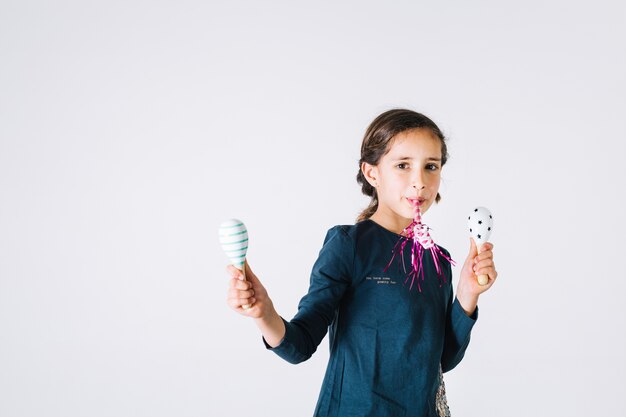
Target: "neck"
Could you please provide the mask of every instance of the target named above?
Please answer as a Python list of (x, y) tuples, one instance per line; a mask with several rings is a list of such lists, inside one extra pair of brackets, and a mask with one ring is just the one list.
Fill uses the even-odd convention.
[(409, 226), (413, 219), (409, 219), (388, 213), (386, 213), (380, 208), (369, 218), (373, 221), (377, 223), (386, 229), (393, 232), (397, 234), (401, 234), (404, 229)]

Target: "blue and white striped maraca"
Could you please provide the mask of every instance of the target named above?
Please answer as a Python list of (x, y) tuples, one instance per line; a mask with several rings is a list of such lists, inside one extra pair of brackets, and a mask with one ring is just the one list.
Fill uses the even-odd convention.
[[(484, 207), (475, 207), (470, 213), (468, 217), (468, 226), (470, 233), (476, 244), (478, 252), (480, 254), (480, 246), (489, 240), (493, 226), (493, 217), (490, 211)], [(478, 275), (477, 280), (480, 285), (486, 285), (488, 282), (488, 275)]]
[[(248, 246), (248, 234), (247, 229), (244, 223), (237, 219), (231, 219), (221, 223), (219, 227), (219, 238), (221, 246), (229, 259), (232, 265), (242, 271), (243, 275), (242, 280), (245, 280), (245, 263)], [(249, 304), (241, 306), (245, 309), (251, 308)]]

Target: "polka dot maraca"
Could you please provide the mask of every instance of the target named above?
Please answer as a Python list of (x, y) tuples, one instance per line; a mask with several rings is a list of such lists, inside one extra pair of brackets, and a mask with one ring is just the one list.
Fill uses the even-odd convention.
[[(490, 211), (484, 207), (475, 207), (470, 213), (468, 217), (468, 228), (471, 236), (475, 241), (479, 254), (480, 252), (480, 246), (489, 240), (493, 227), (493, 217)], [(486, 285), (488, 282), (488, 275), (477, 275), (477, 280), (480, 285)]]

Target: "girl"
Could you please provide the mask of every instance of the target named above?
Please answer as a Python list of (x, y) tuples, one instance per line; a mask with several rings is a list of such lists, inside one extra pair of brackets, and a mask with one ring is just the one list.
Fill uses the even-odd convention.
[[(462, 359), (470, 339), (470, 333), (478, 314), (477, 300), (480, 294), (490, 288), (497, 276), (493, 260), (493, 244), (485, 243), (480, 254), (471, 238), (469, 253), (462, 267), (455, 298), (452, 291), (451, 264), (442, 261), (443, 277), (438, 276), (431, 254), (422, 258), (424, 279), (411, 289), (405, 281), (410, 265), (410, 244), (405, 245), (403, 260), (405, 268), (393, 266), (387, 269), (392, 251), (405, 229), (412, 222), (418, 206), (423, 214), (442, 197), (438, 193), (442, 168), (448, 157), (445, 138), (435, 123), (425, 116), (409, 110), (395, 109), (381, 114), (368, 127), (362, 145), (357, 180), (364, 194), (372, 197), (371, 203), (357, 219), (356, 224), (335, 226), (328, 231), (318, 258), (313, 267), (308, 292), (300, 301), (297, 314), (291, 321), (286, 321), (276, 312), (265, 288), (246, 264), (247, 281), (240, 281), (241, 272), (232, 266), (226, 268), (232, 277), (228, 294), (228, 305), (242, 315), (254, 318), (262, 334), (266, 347), (293, 364), (309, 359), (329, 330), (330, 357), (314, 416), (327, 416), (439, 416), (448, 415), (441, 374), (454, 368)], [(480, 286), (477, 282), (477, 275), (488, 275), (488, 285)]]

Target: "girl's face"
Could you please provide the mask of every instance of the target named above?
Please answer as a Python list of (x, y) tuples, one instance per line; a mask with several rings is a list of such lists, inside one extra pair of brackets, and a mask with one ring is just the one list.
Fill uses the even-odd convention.
[(390, 143), (390, 149), (381, 159), (378, 165), (374, 166), (364, 163), (362, 167), (366, 178), (377, 190), (379, 203), (377, 212), (372, 217), (389, 224), (403, 224), (411, 221), (415, 214), (415, 207), (413, 203), (419, 204), (421, 210), (424, 214), (436, 199), (441, 179), (441, 141), (428, 129), (411, 129), (395, 136)]

